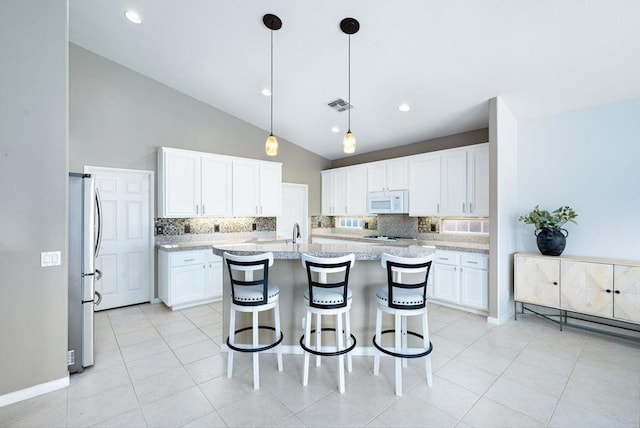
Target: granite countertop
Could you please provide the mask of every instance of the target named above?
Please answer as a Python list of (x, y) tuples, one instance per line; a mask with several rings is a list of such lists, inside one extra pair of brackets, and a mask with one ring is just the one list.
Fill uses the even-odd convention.
[[(396, 245), (406, 245), (433, 246), (440, 250), (445, 250), (470, 252), (489, 254), (489, 245), (485, 243), (478, 243), (461, 241), (445, 240), (403, 239), (398, 239), (398, 240), (385, 243), (385, 245)], [(334, 239), (338, 239), (357, 242), (381, 242), (368, 240), (358, 235), (350, 234), (328, 233), (314, 233), (311, 238), (316, 237)]]
[(380, 260), (381, 255), (385, 253), (405, 257), (416, 257), (428, 255), (433, 253), (433, 249), (415, 245), (394, 244), (394, 245), (358, 242), (341, 244), (318, 244), (300, 243), (294, 244), (289, 242), (259, 243), (247, 242), (243, 243), (211, 246), (215, 255), (222, 256), (225, 251), (234, 254), (256, 254), (264, 252), (273, 252), (275, 259), (300, 259), (300, 255), (304, 253), (320, 257), (337, 257), (354, 252), (356, 260)]

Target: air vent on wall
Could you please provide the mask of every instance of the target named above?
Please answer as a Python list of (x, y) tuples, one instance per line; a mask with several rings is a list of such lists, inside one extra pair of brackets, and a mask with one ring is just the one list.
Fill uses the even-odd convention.
[(334, 109), (339, 112), (341, 112), (354, 108), (353, 105), (351, 105), (346, 101), (340, 98), (328, 103), (328, 106)]

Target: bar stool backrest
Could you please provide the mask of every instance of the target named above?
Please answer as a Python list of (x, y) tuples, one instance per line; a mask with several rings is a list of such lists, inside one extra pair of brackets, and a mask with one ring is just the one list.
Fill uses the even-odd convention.
[[(338, 257), (318, 257), (305, 254), (301, 255), (302, 266), (307, 270), (309, 297), (309, 306), (322, 309), (334, 309), (347, 307), (348, 301), (348, 286), (349, 272), (355, 261), (355, 254), (352, 253), (347, 255)], [(314, 293), (320, 293), (324, 290), (329, 290), (329, 289), (342, 295), (342, 299), (337, 303), (317, 303), (314, 299)]]
[[(244, 256), (236, 255), (225, 252), (224, 256), (229, 272), (232, 300), (234, 304), (244, 306), (256, 306), (268, 303), (268, 268), (274, 264), (273, 252)], [(237, 300), (236, 297), (238, 291), (237, 287), (253, 287), (257, 291), (261, 291), (262, 299), (249, 301), (243, 300)]]
[[(415, 258), (396, 256), (385, 253), (381, 257), (381, 266), (387, 270), (388, 294), (388, 307), (396, 309), (422, 309), (426, 307), (426, 290), (428, 277), (433, 259), (433, 255)], [(394, 291), (397, 295), (403, 292), (398, 290), (414, 290), (421, 294), (422, 298), (418, 303), (396, 303), (399, 299), (394, 299)]]

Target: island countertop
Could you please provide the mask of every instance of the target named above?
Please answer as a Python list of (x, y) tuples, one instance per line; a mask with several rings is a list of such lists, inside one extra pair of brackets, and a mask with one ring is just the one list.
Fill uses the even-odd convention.
[(225, 251), (234, 254), (256, 254), (266, 252), (273, 252), (274, 258), (279, 260), (300, 259), (301, 254), (308, 254), (319, 257), (336, 257), (351, 253), (355, 254), (355, 260), (380, 260), (381, 255), (385, 253), (405, 257), (417, 257), (432, 254), (435, 248), (416, 245), (408, 245), (404, 243), (389, 243), (382, 245), (375, 243), (352, 242), (341, 244), (318, 244), (282, 242), (263, 243), (257, 242), (244, 242), (244, 243), (213, 245), (212, 247), (214, 254), (222, 256)]

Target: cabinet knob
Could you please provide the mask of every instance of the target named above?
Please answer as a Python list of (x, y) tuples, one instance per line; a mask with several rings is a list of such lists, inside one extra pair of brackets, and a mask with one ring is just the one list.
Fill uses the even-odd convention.
[(622, 293), (618, 290), (615, 290), (614, 292), (615, 294), (619, 294)]
[(554, 285), (558, 285), (558, 282), (554, 281), (553, 284)]
[(608, 293), (611, 293), (613, 291), (609, 289), (604, 290)]

